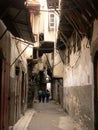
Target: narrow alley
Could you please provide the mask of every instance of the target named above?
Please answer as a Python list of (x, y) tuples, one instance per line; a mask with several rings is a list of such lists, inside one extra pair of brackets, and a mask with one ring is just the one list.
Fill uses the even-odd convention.
[(0, 0), (0, 130), (98, 130), (98, 0)]
[[(52, 102), (48, 103), (36, 103), (34, 106), (34, 107), (36, 111), (36, 113), (32, 119), (29, 126), (27, 130), (74, 130), (74, 126), (73, 121), (69, 118), (67, 116), (67, 114), (63, 112), (62, 108), (58, 105), (57, 105)], [(66, 120), (67, 118), (67, 121), (64, 120)]]
[[(30, 116), (26, 117), (25, 121), (26, 119), (27, 121), (24, 122), (24, 120), (19, 121), (16, 126), (15, 126), (13, 130), (82, 130), (78, 124), (65, 112), (64, 111), (60, 105), (56, 103), (54, 102), (56, 101), (51, 101), (48, 103), (37, 103), (39, 102), (34, 103), (33, 109), (32, 112), (33, 114), (30, 115)], [(28, 121), (28, 120), (30, 120), (27, 126), (26, 124)], [(32, 119), (31, 116), (31, 115), (32, 115)]]

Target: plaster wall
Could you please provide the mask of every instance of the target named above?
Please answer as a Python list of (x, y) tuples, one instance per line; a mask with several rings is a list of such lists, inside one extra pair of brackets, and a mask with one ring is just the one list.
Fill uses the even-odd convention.
[[(29, 46), (25, 51), (23, 54), (24, 56), (24, 60), (26, 63), (26, 59), (28, 59), (32, 57), (33, 51), (33, 47), (34, 46), (30, 45)], [(25, 44), (21, 46), (21, 51), (28, 45), (26, 44)]]
[[(15, 106), (16, 108), (15, 102), (16, 98), (15, 100), (15, 90), (16, 86), (15, 71), (15, 64), (13, 64), (14, 61), (18, 54), (18, 52), (15, 45), (15, 40), (11, 38), (10, 37), (11, 45), (11, 52), (10, 56), (11, 54), (10, 58), (11, 57), (10, 61), (10, 65), (12, 65), (10, 71), (10, 98), (11, 96), (10, 101), (10, 123), (9, 121), (10, 126), (14, 124), (15, 122)], [(11, 33), (10, 36), (12, 37)]]
[(94, 112), (93, 109), (94, 104), (93, 97), (93, 65), (90, 53), (90, 47), (87, 48), (86, 46), (88, 41), (85, 37), (82, 41), (82, 46), (81, 51), (74, 53), (72, 52), (71, 56), (70, 57), (70, 61), (69, 65), (65, 65), (64, 68), (64, 95), (63, 106), (66, 111), (77, 121), (82, 128), (82, 129), (89, 130), (93, 130), (94, 128), (94, 120), (93, 116)]
[[(21, 56), (21, 62), (22, 62), (24, 69), (25, 73), (27, 73), (27, 59), (31, 58), (32, 57), (32, 51), (33, 51), (33, 48), (32, 45), (30, 45), (28, 46), (28, 44), (25, 44), (23, 42), (21, 42), (18, 44), (19, 51), (18, 52), (20, 53), (23, 52)], [(26, 48), (26, 50), (25, 50), (24, 53), (23, 50)], [(27, 46), (28, 46), (28, 47)], [(27, 47), (27, 48), (26, 47)]]
[(53, 74), (54, 77), (63, 77), (64, 70), (64, 66), (59, 54), (57, 54), (59, 53), (54, 51), (54, 61)]
[(54, 77), (53, 82), (53, 100), (54, 100), (62, 106), (63, 106), (63, 88), (62, 79), (57, 78), (56, 80)]
[(75, 55), (73, 52), (70, 57), (70, 62), (68, 66), (65, 65), (64, 68), (64, 79), (65, 77), (64, 83), (64, 87), (77, 86), (89, 85), (93, 84), (93, 64), (91, 58), (90, 51), (90, 47), (88, 48), (86, 48), (87, 41), (88, 42), (86, 38), (85, 37), (82, 41), (82, 46), (81, 51), (76, 52)]
[(49, 53), (48, 56), (49, 62), (52, 68), (53, 64), (53, 53)]
[[(35, 15), (34, 18), (34, 33), (37, 34), (44, 33), (44, 41), (54, 41), (55, 44), (56, 42), (57, 33), (59, 21), (59, 16), (56, 11), (52, 10), (51, 12), (54, 13), (55, 17), (55, 26), (54, 30), (49, 30), (49, 24), (48, 26), (49, 20), (49, 15), (50, 11), (49, 10), (47, 6), (47, 1), (45, 0), (39, 0), (40, 4), (40, 11), (39, 15)], [(40, 64), (35, 66), (35, 71), (36, 69), (39, 65), (39, 69), (42, 69), (43, 67), (44, 65), (45, 67), (46, 61), (46, 57), (43, 53), (43, 56), (40, 58), (42, 58), (42, 62), (40, 66)], [(52, 67), (54, 63), (53, 62), (53, 58), (50, 58), (53, 56), (51, 56), (52, 54), (47, 53), (47, 55), (49, 59), (50, 64)], [(56, 48), (56, 43), (54, 47)], [(42, 65), (43, 62), (43, 66)]]
[(35, 15), (34, 20), (34, 28), (33, 26), (34, 30), (34, 33), (37, 34), (40, 32), (40, 27), (39, 29), (40, 25), (40, 15)]
[[(22, 110), (21, 103), (21, 93), (22, 77), (22, 71), (24, 71), (24, 73), (27, 73), (27, 66), (26, 57), (24, 53), (17, 59), (17, 58), (23, 50), (26, 47), (20, 42), (19, 42), (16, 40), (11, 37), (13, 37), (11, 33), (10, 35), (11, 48), (10, 61), (10, 66), (11, 64), (10, 71), (10, 127), (12, 124), (13, 126), (15, 122), (16, 124), (16, 122), (21, 116), (22, 111), (20, 110)], [(15, 72), (16, 71), (15, 68), (17, 65), (20, 69), (19, 75), (17, 76)]]
[(48, 27), (50, 26), (48, 25), (49, 19), (49, 12), (51, 11), (48, 10), (47, 5), (47, 1), (46, 0), (42, 1), (40, 0), (41, 4), (40, 2), (41, 6), (41, 8), (39, 8), (43, 11), (40, 11), (40, 16), (38, 16), (39, 18), (39, 24), (38, 25), (40, 26), (36, 26), (39, 28), (36, 30), (39, 30), (39, 33), (44, 33), (44, 40), (47, 41), (55, 41), (57, 36), (56, 37), (57, 32), (57, 28), (59, 23), (59, 15), (57, 14), (56, 13), (54, 10), (50, 12), (55, 13), (54, 14), (55, 16), (55, 26), (54, 30), (49, 31)]
[(54, 81), (53, 84), (54, 88), (53, 86), (53, 99), (57, 102), (58, 102), (57, 97), (57, 80), (52, 80)]
[(11, 54), (10, 58), (11, 56), (10, 62), (11, 68), (10, 75), (11, 77), (15, 77), (15, 66), (19, 64), (23, 64), (22, 65), (24, 69), (23, 70), (26, 74), (27, 72), (27, 58), (29, 57), (30, 59), (31, 52), (32, 54), (31, 47), (28, 47), (22, 54), (21, 56), (20, 53), (25, 49), (27, 45), (25, 44), (22, 43), (24, 42), (18, 42), (14, 39), (11, 37), (13, 37), (11, 33), (10, 35), (11, 47)]
[[(6, 33), (3, 36), (0, 40), (0, 48), (2, 48), (3, 55), (8, 64), (8, 65), (10, 68), (10, 91), (9, 89), (10, 95), (10, 99), (9, 116), (9, 125), (12, 125), (20, 118), (21, 114), (21, 93), (22, 77), (22, 72), (23, 70), (26, 76), (27, 70), (27, 63), (26, 59), (29, 55), (28, 52), (25, 51), (16, 61), (16, 59), (26, 46), (11, 37), (14, 37), (8, 30), (5, 32), (6, 28), (6, 27), (2, 21), (0, 19), (0, 35), (1, 37), (4, 32)], [(20, 77), (17, 77), (15, 73), (15, 66), (19, 66), (20, 68)], [(18, 110), (17, 114), (17, 118), (16, 115), (16, 109)], [(18, 105), (16, 108), (17, 101), (18, 99)], [(25, 80), (27, 80), (27, 77), (25, 77)], [(27, 85), (26, 83), (26, 88), (27, 87), (28, 87)], [(26, 107), (26, 103), (25, 101), (25, 105)], [(25, 81), (26, 82), (27, 84), (27, 81)], [(27, 88), (26, 89), (27, 92)], [(26, 96), (25, 98), (27, 98)]]
[(63, 105), (64, 105), (63, 107), (65, 111), (67, 111), (70, 116), (75, 120), (77, 124), (77, 129), (79, 125), (79, 127), (80, 129), (78, 130), (94, 130), (94, 125), (93, 112), (92, 97), (93, 99), (92, 90), (92, 86), (90, 85), (86, 85), (84, 86), (77, 86), (69, 87), (65, 86), (67, 87), (63, 89), (64, 93), (64, 97), (63, 95), (64, 100)]
[[(11, 56), (10, 57), (12, 58), (10, 59), (10, 65), (12, 65), (10, 70), (10, 75), (12, 78), (15, 78), (15, 65), (17, 63), (13, 64), (15, 60), (15, 58), (17, 58), (18, 55), (18, 51), (16, 47), (16, 42), (15, 42), (15, 39), (12, 38), (10, 38), (10, 41), (11, 41), (11, 54), (10, 54)], [(9, 35), (12, 37), (12, 34)], [(12, 64), (13, 64), (13, 65)]]
[(49, 30), (49, 24), (48, 26), (49, 20), (49, 13), (45, 13), (44, 16), (45, 22), (44, 20), (45, 24), (44, 28), (45, 40), (48, 41), (52, 41), (56, 42), (57, 34), (57, 30), (59, 18), (57, 17), (60, 17), (56, 14), (55, 14), (54, 10), (52, 13), (54, 13), (55, 21), (55, 25), (54, 30)]

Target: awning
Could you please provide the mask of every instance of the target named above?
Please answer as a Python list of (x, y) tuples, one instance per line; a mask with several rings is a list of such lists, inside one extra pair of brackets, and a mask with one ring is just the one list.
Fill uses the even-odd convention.
[(69, 39), (72, 36), (74, 32), (77, 32), (79, 36), (81, 39), (85, 36), (89, 39), (93, 38), (92, 37), (92, 29), (93, 23), (95, 19), (98, 19), (98, 0), (84, 0), (86, 1), (80, 0), (71, 0), (73, 1), (67, 0), (61, 0), (61, 11), (59, 27), (59, 35), (62, 37), (61, 35), (64, 34), (66, 38), (66, 43), (68, 38)]
[[(32, 29), (30, 23), (30, 16), (29, 11), (24, 5), (24, 0), (12, 0), (4, 1), (6, 0), (1, 0), (0, 3), (0, 17), (3, 21), (5, 25), (6, 25), (8, 30), (16, 37), (22, 38), (22, 39), (33, 42), (35, 41), (34, 38), (32, 31)], [(2, 4), (2, 8), (1, 6)]]
[[(81, 49), (81, 43), (82, 39), (86, 36), (88, 38), (89, 42), (89, 44), (91, 43), (93, 32), (93, 24), (95, 19), (98, 19), (98, 0), (66, 0), (61, 0), (60, 7), (60, 20), (58, 30), (59, 30), (58, 32), (57, 49), (61, 49), (59, 50), (65, 49), (65, 47), (67, 47), (69, 51), (69, 55), (71, 53), (72, 49), (74, 49), (74, 52)], [(73, 44), (72, 46), (72, 41), (69, 39), (73, 39)], [(73, 48), (72, 47), (73, 45)]]
[(41, 45), (39, 49), (42, 53), (49, 53), (53, 52), (54, 48), (54, 42), (52, 41), (41, 41), (40, 43)]

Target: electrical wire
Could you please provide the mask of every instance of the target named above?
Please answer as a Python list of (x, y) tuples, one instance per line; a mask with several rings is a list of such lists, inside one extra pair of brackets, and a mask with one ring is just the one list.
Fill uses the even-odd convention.
[(75, 62), (72, 66), (69, 64), (68, 65), (69, 67), (73, 69), (76, 65), (78, 62), (81, 56), (81, 54), (80, 56), (81, 52), (80, 50), (79, 55)]
[(52, 66), (54, 67), (61, 63), (63, 61), (60, 60), (59, 62)]
[(24, 52), (29, 46), (29, 43), (25, 48), (17, 57), (10, 66), (11, 68), (14, 64), (18, 59)]
[[(69, 67), (74, 68), (78, 61), (80, 57), (80, 54), (79, 56), (74, 64), (74, 65), (71, 66), (70, 64)], [(52, 66), (56, 66), (62, 62), (62, 60), (58, 62), (58, 63), (54, 65)], [(44, 48), (40, 50), (52, 50), (48, 48), (49, 49), (46, 48)], [(27, 46), (27, 45), (23, 40), (21, 43)], [(56, 48), (53, 49), (61, 48), (60, 47), (64, 45), (60, 45)], [(57, 56), (59, 52), (57, 52), (55, 56)], [(29, 47), (34, 48), (32, 46)], [(18, 50), (19, 51), (19, 48), (17, 48)], [(20, 57), (22, 58), (22, 56)], [(18, 40), (18, 39), (17, 38), (17, 40)], [(87, 44), (88, 44), (88, 43), (87, 42)], [(19, 53), (20, 53), (21, 52), (19, 52)], [(66, 55), (65, 56), (66, 58)], [(24, 59), (22, 59), (22, 60), (23, 60)]]

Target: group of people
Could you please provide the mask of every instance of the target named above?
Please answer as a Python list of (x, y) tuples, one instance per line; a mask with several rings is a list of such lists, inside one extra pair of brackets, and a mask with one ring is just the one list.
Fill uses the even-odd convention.
[(44, 101), (49, 102), (50, 93), (48, 89), (46, 90), (39, 90), (38, 92), (38, 96), (39, 102), (44, 102), (42, 103), (46, 102)]

